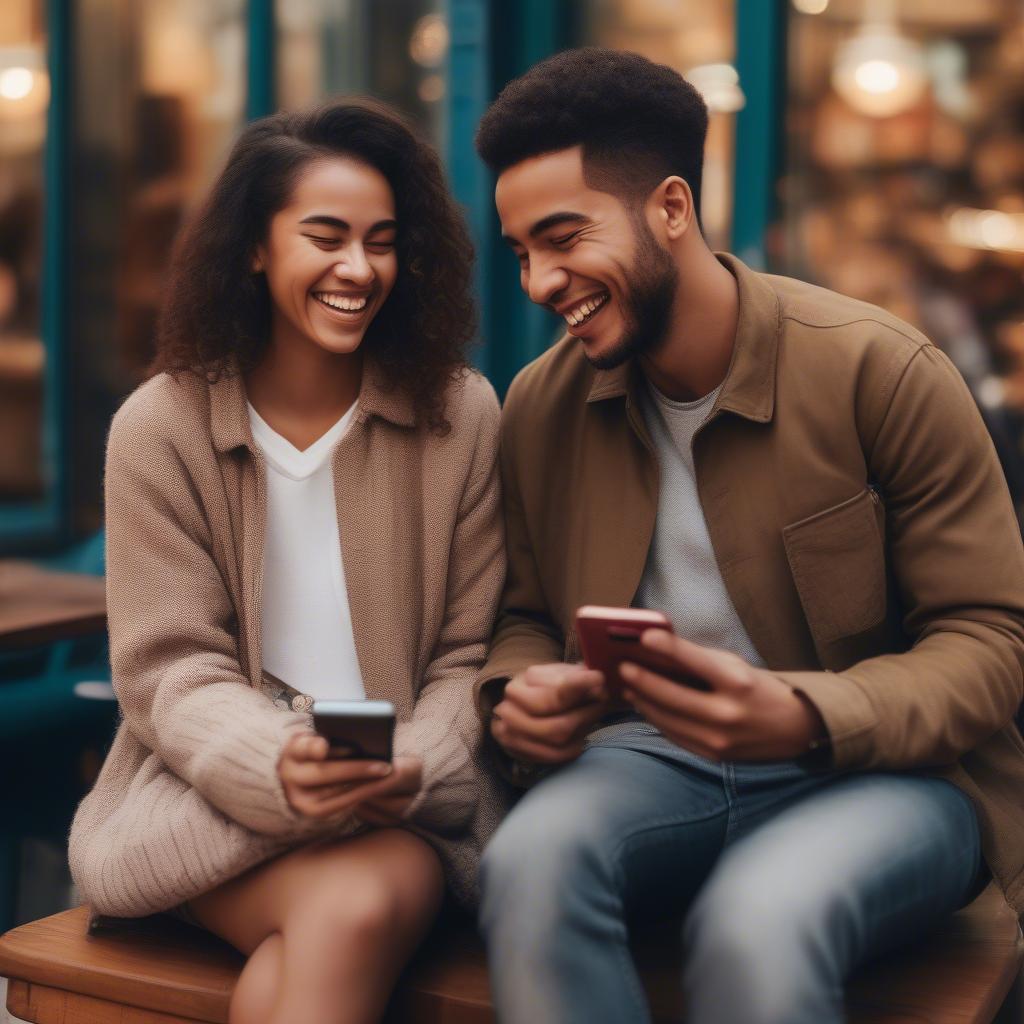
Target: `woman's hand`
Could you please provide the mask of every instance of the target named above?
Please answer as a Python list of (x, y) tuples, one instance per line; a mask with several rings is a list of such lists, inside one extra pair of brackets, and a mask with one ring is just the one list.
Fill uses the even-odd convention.
[[(396, 768), (391, 777), (395, 781), (396, 788), (394, 792), (362, 801), (353, 810), (353, 815), (369, 824), (386, 827), (393, 826), (402, 822), (421, 789), (420, 759), (407, 757), (396, 760)], [(406, 772), (397, 765), (399, 761), (407, 765), (415, 765), (415, 773)]]
[(286, 744), (278, 761), (278, 772), (288, 804), (298, 813), (312, 819), (324, 819), (355, 810), (359, 805), (366, 804), (372, 810), (377, 800), (385, 800), (384, 807), (389, 807), (394, 799), (411, 802), (421, 785), (421, 764), (417, 758), (398, 758), (392, 763), (368, 760), (328, 760), (328, 741), (322, 736), (303, 733), (291, 737)]

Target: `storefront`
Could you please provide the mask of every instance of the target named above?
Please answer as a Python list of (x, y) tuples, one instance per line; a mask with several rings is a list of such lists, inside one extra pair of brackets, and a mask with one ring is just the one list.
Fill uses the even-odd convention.
[(500, 388), (556, 335), (557, 324), (520, 295), (514, 261), (497, 238), (489, 178), (471, 149), (474, 124), (500, 85), (535, 61), (564, 46), (590, 43), (636, 50), (687, 73), (712, 108), (703, 213), (710, 240), (754, 263), (880, 303), (924, 329), (956, 361), (983, 409), (1018, 499), (1024, 491), (1020, 446), (1024, 375), (1024, 17), (1016, 0), (961, 0), (953, 6), (910, 0), (519, 0), (53, 0), (5, 0), (0, 11), (0, 551), (50, 548), (99, 526), (103, 437), (113, 409), (144, 373), (173, 236), (213, 177), (244, 119), (342, 92), (372, 93), (408, 111), (440, 147), (477, 241), (482, 330), (477, 362)]

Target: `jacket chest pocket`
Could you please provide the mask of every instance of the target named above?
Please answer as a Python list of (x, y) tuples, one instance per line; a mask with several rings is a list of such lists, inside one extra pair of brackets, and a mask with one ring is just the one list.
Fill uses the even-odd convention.
[(855, 497), (783, 528), (783, 536), (788, 561), (806, 619), (816, 641), (827, 643), (864, 632), (882, 621), (886, 613), (886, 575), (884, 545), (884, 514), (878, 494), (871, 488), (867, 488)]

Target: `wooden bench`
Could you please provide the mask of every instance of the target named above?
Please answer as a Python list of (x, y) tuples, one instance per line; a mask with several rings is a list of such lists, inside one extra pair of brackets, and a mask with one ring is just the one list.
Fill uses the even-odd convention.
[[(119, 924), (116, 929), (88, 935), (86, 909), (78, 908), (15, 929), (0, 938), (0, 975), (10, 978), (7, 1005), (13, 1015), (38, 1024), (179, 1024), (183, 1022), (226, 1022), (230, 995), (243, 958), (208, 934), (163, 917)], [(847, 988), (848, 1019), (859, 1024), (980, 1024), (993, 1020), (1018, 974), (1024, 952), (1018, 922), (997, 891), (992, 887), (924, 942), (864, 969)], [(484, 952), (470, 924), (463, 922), (436, 929), (399, 987), (387, 1020), (445, 1024), (489, 1024), (493, 1022)], [(679, 1021), (677, 929), (647, 933), (638, 940), (636, 951), (656, 1022)]]

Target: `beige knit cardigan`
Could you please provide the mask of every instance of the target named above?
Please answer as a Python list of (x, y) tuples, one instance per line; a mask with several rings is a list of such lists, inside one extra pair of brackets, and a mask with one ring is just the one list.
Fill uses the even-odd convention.
[[(135, 917), (174, 907), (288, 848), (313, 839), (350, 834), (363, 827), (349, 818), (318, 824), (295, 813), (285, 799), (275, 766), (288, 735), (310, 725), (309, 717), (273, 700), (262, 676), (259, 626), (265, 516), (265, 466), (250, 433), (243, 381), (234, 375), (211, 384), (192, 375), (159, 375), (139, 388), (116, 414), (109, 438), (106, 473), (107, 587), (113, 680), (123, 718), (96, 785), (80, 806), (70, 832), (70, 866), (81, 896), (97, 913)], [(474, 676), (483, 662), (505, 567), (496, 464), (499, 410), (492, 387), (474, 372), (450, 387), (446, 412), (452, 428), (444, 437), (419, 426), (409, 397), (384, 387), (371, 363), (365, 367), (357, 416), (332, 456), (337, 514), (356, 648), (368, 697), (392, 700), (398, 716), (394, 750), (423, 758), (424, 786), (409, 815), (409, 825), (437, 846), (458, 899), (472, 901), (478, 850), (500, 814), (503, 793), (480, 764), (480, 729), (471, 698)]]

